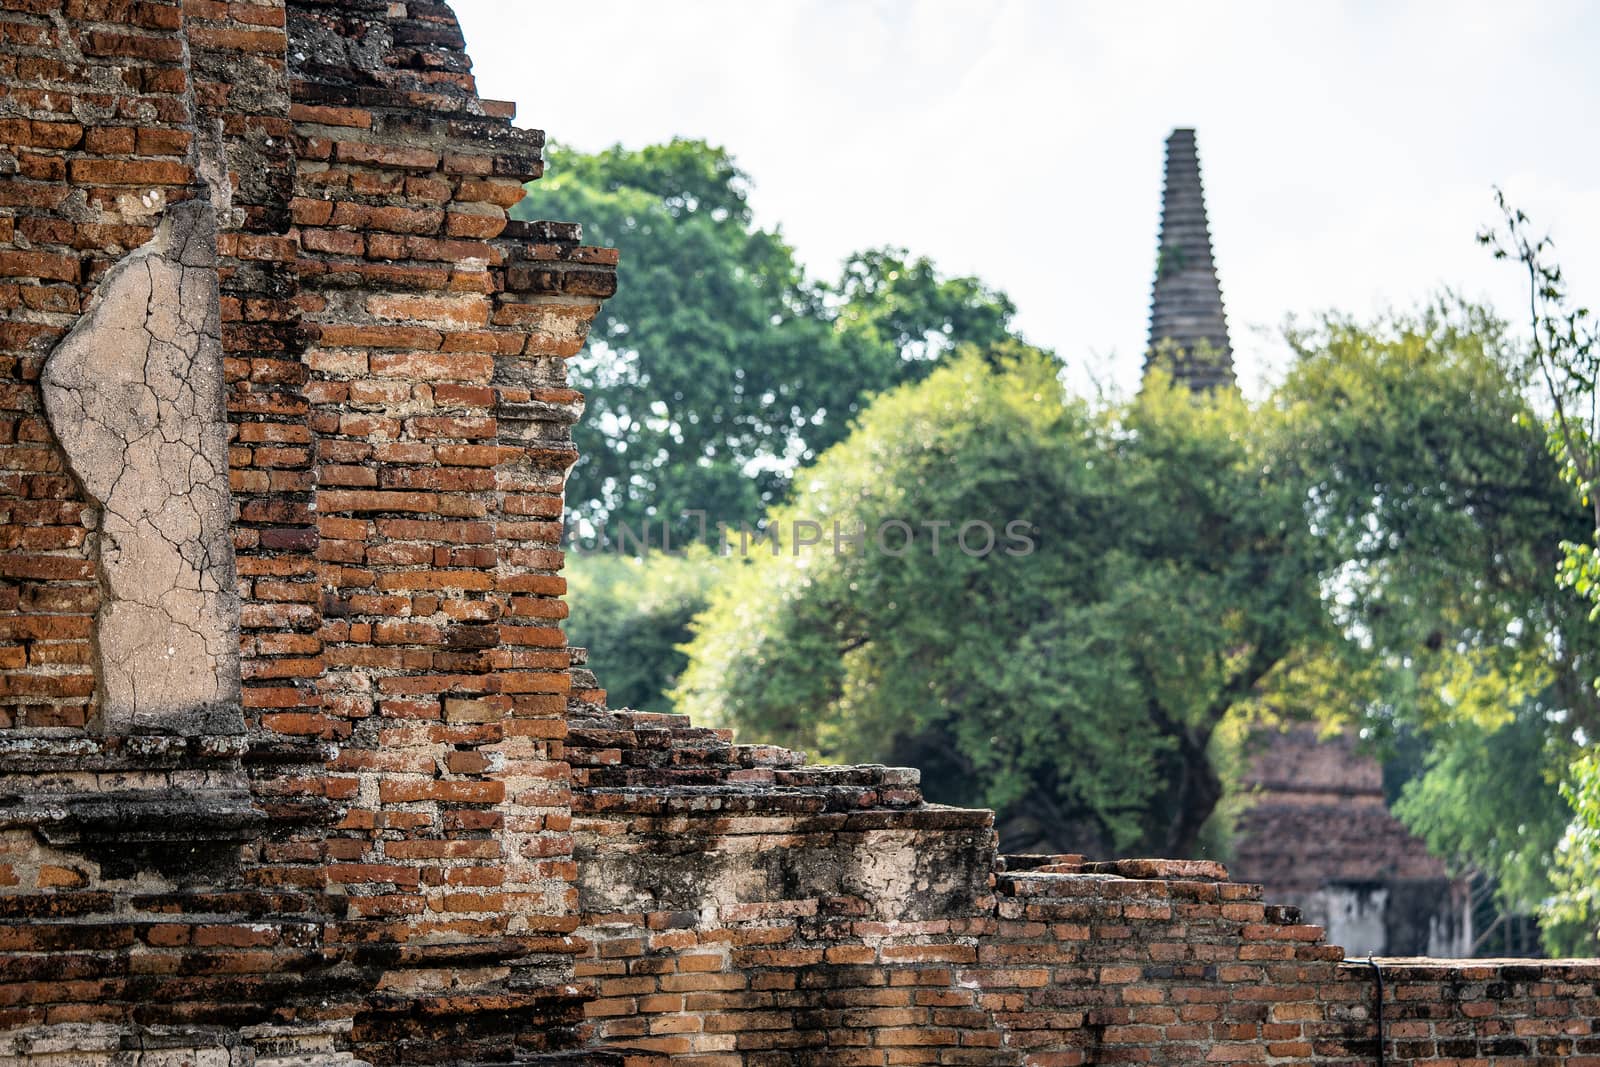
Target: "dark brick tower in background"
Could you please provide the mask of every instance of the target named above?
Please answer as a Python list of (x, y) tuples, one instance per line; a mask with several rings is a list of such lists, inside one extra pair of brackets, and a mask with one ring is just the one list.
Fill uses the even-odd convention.
[[(1473, 945), (1469, 886), (1456, 878), (1386, 808), (1379, 762), (1359, 747), (1353, 734), (1322, 737), (1314, 726), (1302, 724), (1288, 730), (1262, 729), (1242, 784), (1251, 796), (1235, 827), (1230, 867), (1240, 879), (1263, 884), (1270, 899), (1290, 902), (1352, 954), (1467, 956)], [(1165, 183), (1146, 367), (1161, 366), (1194, 392), (1236, 386), (1224, 307), (1212, 252), (1194, 130), (1178, 128), (1167, 139)]]
[(1196, 390), (1235, 385), (1235, 376), (1220, 286), (1212, 252), (1194, 130), (1179, 127), (1168, 137), (1161, 225), (1152, 300), (1146, 367), (1161, 364), (1175, 379)]

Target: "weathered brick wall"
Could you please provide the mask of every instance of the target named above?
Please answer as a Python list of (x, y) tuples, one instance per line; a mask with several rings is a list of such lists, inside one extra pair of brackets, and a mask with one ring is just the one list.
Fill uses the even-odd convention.
[(916, 787), (916, 772), (879, 767), (805, 767), (797, 754), (769, 746), (731, 746), (724, 733), (690, 728), (678, 717), (588, 711), (576, 715), (568, 743), (576, 785), (574, 808), (583, 932), (595, 949), (578, 974), (598, 980), (598, 999), (587, 1007), (601, 1042), (701, 1063), (867, 1063), (854, 1055), (855, 1045), (914, 1045), (939, 1039), (926, 1010), (910, 1010), (914, 993), (944, 994), (952, 984), (948, 963), (971, 958), (976, 917), (992, 906), (993, 813), (926, 806)]
[[(884, 767), (808, 767), (795, 752), (740, 744), (672, 717), (606, 711), (603, 689), (563, 638), (562, 498), (581, 401), (565, 374), (615, 276), (616, 252), (581, 246), (576, 226), (507, 223), (506, 211), (540, 170), (541, 135), (512, 127), (510, 106), (477, 98), (459, 29), (445, 4), (402, 0), (0, 0), (0, 733), (0, 1064), (324, 1067), (358, 1062), (792, 1064), (1369, 1063), (1376, 1055), (1376, 982), (1308, 927), (1211, 865), (996, 856), (991, 814), (925, 804), (914, 772)], [(228, 731), (185, 717), (110, 729), (95, 685), (102, 556), (98, 512), (58, 446), (38, 383), (45, 359), (82, 317), (112, 267), (149, 243), (175, 203), (204, 201), (215, 213), (243, 690)], [(1600, 1062), (1594, 1034), (1598, 964), (1386, 964), (1386, 1055), (1397, 1063)]]
[[(387, 3), (303, 4), (290, 9), (298, 163), (292, 214), (301, 243), (300, 280), (316, 482), (318, 656), (294, 661), (316, 678), (318, 710), (264, 716), (275, 730), (326, 737), (341, 748), (324, 783), (350, 805), (342, 823), (312, 857), (348, 900), (351, 921), (331, 933), (347, 941), (410, 944), (411, 974), (388, 981), (396, 1002), (358, 1024), (357, 1041), (392, 1042), (425, 994), (464, 1010), (481, 984), (484, 1010), (505, 1014), (570, 999), (571, 866), (565, 764), (558, 758), (568, 666), (560, 616), (560, 490), (573, 458), (568, 432), (578, 398), (565, 388), (564, 358), (575, 353), (601, 296), (611, 292), (610, 255), (578, 249), (575, 229), (520, 227), (508, 236), (506, 210), (539, 172), (541, 135), (509, 126), (510, 107), (477, 101), (455, 22), (444, 7), (416, 3), (398, 20)], [(452, 966), (459, 941), (480, 945), (479, 975), (505, 969), (513, 977), (479, 982)], [(376, 63), (352, 61), (357, 47), (379, 51)]]
[(1358, 1067), (1375, 1062), (1377, 1037), (1376, 1008), (1380, 973), (1383, 987), (1384, 1063), (1393, 1064), (1507, 1065), (1516, 1064), (1564, 1064), (1570, 1067), (1600, 1066), (1600, 961), (1465, 960), (1398, 960), (1379, 960), (1378, 972), (1362, 961), (1341, 965), (1336, 986), (1320, 992), (1327, 1009), (1325, 1019), (1314, 1027), (1314, 1063), (1328, 1067)]
[(1350, 1067), (1378, 1062), (1379, 971), (1382, 975), (1383, 1062), (1394, 1064), (1600, 1064), (1600, 962), (1382, 960), (1350, 962), (1293, 908), (1266, 903), (1259, 886), (1234, 883), (1213, 863), (1148, 860), (1087, 863), (1080, 857), (996, 857), (991, 814), (925, 805), (909, 772), (883, 768), (810, 768), (781, 748), (733, 745), (723, 732), (694, 729), (677, 716), (612, 713), (575, 705), (570, 740), (583, 933), (592, 946), (578, 973), (599, 983), (587, 1010), (599, 1044), (625, 1052), (634, 1065), (965, 1064), (1061, 1067), (1083, 1064), (1282, 1063)]
[(1218, 864), (1147, 860), (1087, 865), (1080, 857), (996, 857), (992, 813), (926, 805), (910, 772), (883, 768), (808, 768), (784, 749), (733, 745), (715, 731), (694, 730), (679, 718), (575, 709), (570, 739), (580, 895), (591, 954), (578, 970), (600, 983), (589, 1012), (599, 1041), (630, 1052), (634, 1062), (702, 1065), (951, 1063), (1056, 1067), (1088, 1063), (1308, 1062), (1332, 997), (1360, 995), (1337, 986), (1339, 949), (1322, 945), (1320, 929), (1301, 925), (1294, 909), (1266, 906), (1256, 886), (1230, 884)]
[[(341, 1063), (352, 1049), (380, 1062), (489, 1059), (573, 1045), (585, 990), (573, 982), (575, 909), (567, 769), (560, 752), (568, 680), (559, 542), (562, 494), (581, 397), (566, 386), (565, 366), (614, 281), (615, 252), (581, 247), (574, 226), (508, 224), (506, 211), (540, 170), (541, 134), (512, 127), (510, 106), (478, 99), (453, 14), (431, 2), (5, 0), (0, 5), (6, 176), (0, 182), (0, 302), (7, 381), (0, 430), (0, 500), (6, 540), (0, 580), (0, 756), (0, 1058), (59, 1056), (68, 1063), (111, 1061), (123, 1046), (232, 1049), (233, 1058), (305, 1050)], [(247, 736), (116, 737), (98, 721), (95, 686), (96, 512), (53, 440), (36, 384), (45, 355), (76, 321), (111, 263), (149, 241), (169, 204), (207, 198), (217, 217)]]
[(167, 203), (192, 196), (193, 103), (177, 0), (144, 2), (8, 0), (0, 6), (0, 82), (6, 87), (0, 122), (0, 390), (0, 512), (4, 517), (0, 563), (0, 728), (81, 729), (89, 722), (95, 685), (90, 636), (98, 598), (92, 550), (97, 514), (87, 507), (45, 422), (38, 380), (44, 356), (74, 323), (98, 281), (122, 254), (149, 241)]

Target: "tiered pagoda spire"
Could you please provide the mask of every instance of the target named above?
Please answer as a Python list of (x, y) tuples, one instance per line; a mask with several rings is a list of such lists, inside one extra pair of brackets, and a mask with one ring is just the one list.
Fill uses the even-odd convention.
[(1196, 391), (1236, 385), (1232, 355), (1222, 297), (1211, 246), (1194, 129), (1175, 129), (1168, 138), (1161, 229), (1151, 308), (1149, 346), (1146, 357), (1146, 374), (1153, 365), (1163, 366), (1177, 381)]

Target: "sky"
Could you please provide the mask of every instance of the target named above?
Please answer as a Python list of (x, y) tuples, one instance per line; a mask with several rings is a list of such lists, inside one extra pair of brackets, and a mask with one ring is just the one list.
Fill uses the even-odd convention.
[(1196, 127), (1216, 256), (1242, 385), (1258, 396), (1287, 366), (1282, 324), (1332, 309), (1361, 316), (1411, 307), (1448, 287), (1514, 315), (1527, 305), (1519, 275), (1475, 244), (1474, 233), (1493, 218), (1495, 184), (1556, 239), (1558, 256), (1580, 301), (1600, 307), (1600, 142), (1589, 119), (1600, 114), (1600, 5), (1576, 3), (1069, 3), (1058, 0), (694, 0), (551, 4), (526, 0), (454, 0), (484, 97), (516, 101), (519, 122), (582, 150), (698, 137), (729, 148), (751, 180), (757, 221), (780, 229), (812, 274), (829, 277), (852, 250), (892, 244), (932, 258), (946, 274), (974, 274), (1011, 295), (1026, 339), (1057, 351), (1078, 383), (1133, 388), (1141, 370), (1156, 249), (1165, 136), (1176, 126)]

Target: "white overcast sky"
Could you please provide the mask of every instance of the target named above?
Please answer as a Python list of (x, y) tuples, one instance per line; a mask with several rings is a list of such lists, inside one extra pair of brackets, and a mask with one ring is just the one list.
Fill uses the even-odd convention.
[(1196, 126), (1217, 258), (1242, 380), (1253, 393), (1285, 363), (1277, 332), (1287, 313), (1407, 307), (1448, 285), (1514, 313), (1523, 299), (1514, 272), (1474, 245), (1474, 230), (1493, 218), (1491, 186), (1499, 182), (1555, 239), (1578, 296), (1600, 305), (1600, 5), (1576, 3), (1068, 3), (1049, 0), (695, 0), (549, 4), (527, 0), (454, 0), (484, 96), (517, 101), (520, 122), (584, 150), (694, 136), (728, 147), (751, 177), (758, 220), (780, 228), (813, 273), (830, 277), (851, 250), (892, 243), (932, 257), (947, 273), (974, 273), (1013, 296), (1025, 336), (1060, 353), (1078, 376), (1135, 384), (1142, 359), (1156, 241), (1164, 139), (1173, 126)]

